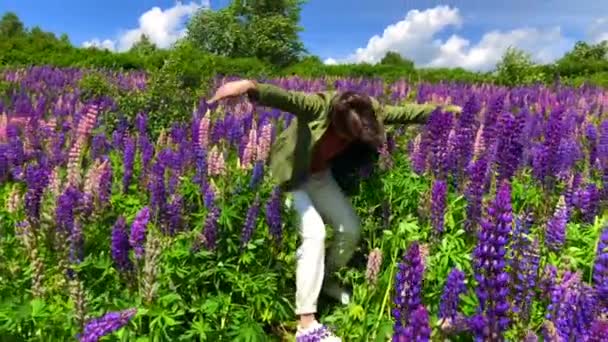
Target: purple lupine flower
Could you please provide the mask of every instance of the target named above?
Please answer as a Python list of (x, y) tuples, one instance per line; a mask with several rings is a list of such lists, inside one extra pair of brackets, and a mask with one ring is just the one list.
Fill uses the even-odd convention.
[(203, 229), (202, 239), (206, 248), (211, 251), (215, 249), (217, 245), (217, 228), (220, 211), (217, 206), (212, 206), (208, 212), (205, 222), (204, 231)]
[(446, 208), (447, 194), (447, 186), (445, 182), (441, 180), (436, 179), (433, 183), (431, 194), (431, 217), (432, 225), (436, 233), (441, 234), (444, 230), (444, 217)]
[(71, 231), (69, 236), (70, 248), (70, 253), (69, 257), (71, 263), (75, 264), (79, 264), (83, 260), (84, 256), (84, 240), (81, 223), (76, 220), (73, 225), (72, 231)]
[(498, 135), (498, 125), (500, 114), (504, 111), (506, 94), (502, 92), (493, 96), (493, 97), (489, 102), (489, 106), (487, 111), (485, 112), (485, 116), (483, 122), (484, 129), (482, 133), (482, 138), (485, 144), (489, 159), (492, 160), (494, 156), (493, 152), (494, 150), (496, 140), (499, 136)]
[(505, 267), (505, 248), (511, 231), (512, 221), (511, 188), (509, 182), (503, 181), (498, 190), (494, 201), (487, 209), (487, 216), (483, 220), (478, 235), (478, 243), (473, 253), (475, 276), (477, 282), (476, 293), (480, 304), (478, 312), (486, 318), (486, 326), (481, 330), (473, 331), (478, 338), (494, 340), (500, 340), (509, 323), (508, 311), (510, 306), (507, 297), (509, 290), (508, 284), (510, 279)]
[(603, 191), (602, 196), (605, 201), (608, 201), (608, 119), (604, 119), (600, 125), (600, 134), (597, 151), (599, 162), (600, 160), (600, 170), (602, 173)]
[(557, 164), (555, 168), (557, 172), (557, 174), (561, 179), (565, 179), (570, 172), (574, 167), (576, 163), (580, 158), (580, 154), (581, 152), (579, 148), (578, 142), (576, 141), (574, 136), (566, 136), (562, 138), (562, 139), (558, 148), (557, 155)]
[(465, 197), (467, 200), (467, 218), (465, 223), (465, 227), (467, 231), (471, 232), (475, 231), (478, 224), (481, 218), (482, 210), (482, 202), (484, 191), (484, 185), (488, 176), (489, 166), (485, 155), (479, 159), (474, 161), (469, 167), (467, 171), (469, 180), (465, 193)]
[(124, 143), (125, 147), (124, 149), (123, 168), (123, 179), (122, 177), (123, 192), (127, 194), (133, 173), (133, 165), (135, 156), (135, 152), (136, 146), (134, 140), (130, 137), (126, 136)]
[(523, 146), (520, 141), (520, 136), (523, 129), (523, 123), (521, 117), (517, 118), (510, 112), (505, 112), (501, 117), (499, 125), (499, 135), (497, 139), (496, 163), (498, 167), (498, 173), (497, 182), (501, 182), (503, 180), (511, 180), (519, 166), (523, 150)]
[(597, 146), (598, 140), (598, 134), (596, 126), (592, 123), (587, 123), (585, 127), (585, 136), (588, 153), (589, 159), (589, 165), (593, 168), (596, 164), (598, 156)]
[(282, 241), (282, 232), (281, 207), (281, 203), (282, 193), (280, 187), (275, 186), (272, 191), (271, 196), (269, 200), (266, 205), (266, 221), (268, 225), (270, 235), (273, 239), (276, 244), (280, 245)]
[(578, 192), (578, 196), (580, 208), (580, 210), (583, 216), (583, 222), (588, 223), (592, 223), (597, 213), (599, 206), (600, 196), (600, 192), (596, 185), (592, 183), (588, 183), (587, 185)]
[(555, 252), (558, 252), (564, 244), (566, 235), (566, 228), (568, 221), (568, 212), (567, 208), (565, 204), (565, 197), (561, 195), (556, 207), (554, 214), (547, 223), (546, 226), (545, 242), (549, 249)]
[(430, 115), (428, 125), (427, 123), (428, 135), (430, 142), (430, 162), (432, 170), (438, 178), (442, 178), (446, 177), (447, 167), (447, 147), (448, 137), (452, 124), (453, 117), (451, 113), (442, 111), (438, 108)]
[(260, 199), (257, 195), (254, 202), (248, 210), (245, 222), (242, 231), (241, 241), (241, 245), (244, 246), (248, 244), (253, 234), (254, 230), (256, 226), (256, 221), (258, 214), (260, 206)]
[(135, 121), (135, 125), (137, 129), (138, 132), (142, 135), (146, 135), (147, 123), (147, 117), (145, 113), (138, 113), (136, 116)]
[(249, 184), (251, 188), (255, 188), (261, 181), (263, 177), (264, 173), (264, 161), (260, 160), (259, 160), (255, 163), (250, 181), (250, 184)]
[(152, 165), (151, 175), (148, 187), (150, 194), (150, 206), (155, 216), (163, 213), (166, 205), (165, 169), (165, 166), (162, 159), (158, 158)]
[(129, 240), (129, 242), (135, 253), (135, 257), (139, 259), (143, 258), (144, 254), (144, 245), (146, 237), (147, 230), (147, 226), (149, 222), (150, 218), (150, 209), (146, 206), (139, 211), (136, 216), (131, 226), (131, 230)]
[(466, 291), (465, 280), (465, 273), (454, 267), (449, 274), (441, 297), (439, 309), (439, 318), (453, 322), (455, 321), (458, 314), (458, 308), (460, 301), (460, 295)]
[(530, 330), (529, 329), (524, 337), (523, 342), (538, 342), (538, 338), (537, 334)]
[(395, 293), (394, 302), (395, 306), (392, 311), (393, 316), (395, 320), (394, 330), (394, 334), (400, 336), (405, 334), (406, 327), (410, 325), (411, 321), (411, 316), (414, 312), (421, 304), (421, 294), (424, 271), (424, 264), (422, 259), (418, 242), (413, 242), (409, 247), (403, 259), (403, 262), (399, 264), (399, 270), (397, 273), (395, 281)]
[(111, 146), (110, 145), (106, 138), (105, 133), (101, 133), (96, 135), (92, 138), (91, 152), (91, 156), (93, 160), (103, 155), (107, 154)]
[(78, 209), (82, 195), (82, 194), (78, 189), (71, 185), (64, 190), (62, 194), (58, 196), (55, 211), (55, 217), (57, 229), (59, 231), (66, 234), (70, 234), (74, 229), (75, 214)]
[(101, 205), (105, 205), (109, 202), (112, 191), (112, 167), (110, 161), (105, 156), (106, 160), (100, 173), (99, 177), (98, 198)]
[(473, 94), (469, 98), (463, 108), (462, 113), (459, 118), (454, 141), (455, 165), (455, 171), (460, 174), (461, 182), (464, 175), (462, 172), (470, 163), (473, 153), (472, 149), (476, 131), (476, 114), (480, 111), (481, 107), (477, 97)]
[(137, 312), (136, 308), (126, 310), (117, 312), (110, 312), (99, 318), (96, 318), (88, 322), (84, 328), (84, 331), (78, 337), (80, 342), (97, 342), (104, 336), (118, 330), (127, 324)]
[(596, 316), (597, 308), (597, 299), (591, 287), (581, 281), (581, 276), (580, 272), (571, 272), (567, 271), (563, 276), (560, 284), (554, 287), (551, 296), (551, 302), (547, 308), (547, 314), (546, 318), (553, 323), (559, 336), (566, 341), (582, 339), (585, 335)]
[(141, 153), (142, 165), (142, 176), (148, 175), (147, 174), (154, 155), (154, 147), (147, 136), (143, 136), (139, 138), (139, 145)]
[(431, 328), (429, 322), (429, 316), (427, 311), (424, 305), (419, 305), (412, 313), (409, 324), (403, 331), (402, 335), (397, 338), (398, 339), (393, 338), (393, 341), (397, 341), (401, 342), (412, 341), (426, 342), (430, 341), (431, 333)]
[(205, 206), (208, 208), (212, 207), (215, 202), (216, 194), (213, 188), (210, 183), (206, 182), (205, 181), (203, 188), (204, 197), (203, 198)]
[(596, 319), (592, 324), (588, 332), (583, 340), (585, 342), (601, 342), (608, 341), (608, 320), (602, 319)]
[(184, 203), (183, 202), (183, 197), (180, 195), (173, 195), (171, 202), (167, 206), (166, 211), (167, 223), (168, 227), (167, 232), (172, 235), (176, 232), (181, 230), (183, 223), (182, 213)]
[(419, 133), (414, 140), (411, 145), (410, 154), (410, 158), (413, 171), (418, 174), (423, 174), (427, 167), (427, 154), (429, 146), (428, 132)]
[(131, 270), (133, 265), (129, 257), (130, 244), (129, 243), (129, 238), (126, 227), (126, 222), (123, 216), (119, 216), (112, 230), (111, 247), (111, 255), (114, 262), (118, 270), (124, 272)]
[(545, 268), (539, 281), (539, 287), (540, 293), (544, 295), (545, 299), (550, 299), (549, 295), (553, 290), (557, 283), (557, 269), (554, 265), (548, 264)]
[(31, 224), (37, 223), (40, 218), (40, 209), (43, 191), (48, 184), (49, 178), (49, 173), (46, 167), (40, 164), (29, 164), (25, 171), (25, 181), (27, 185), (27, 191), (25, 195), (25, 202), (24, 204), (26, 213)]
[(602, 302), (603, 310), (608, 313), (608, 225), (605, 225), (602, 230), (596, 250), (595, 261), (593, 271), (593, 284), (600, 300)]

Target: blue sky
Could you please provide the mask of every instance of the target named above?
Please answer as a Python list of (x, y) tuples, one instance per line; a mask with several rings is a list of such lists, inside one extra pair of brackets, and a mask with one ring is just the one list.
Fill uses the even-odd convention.
[[(302, 39), (309, 50), (331, 64), (344, 61), (375, 62), (388, 50), (395, 50), (415, 60), (416, 64), (428, 66), (460, 66), (471, 69), (487, 69), (493, 65), (509, 44), (529, 51), (536, 60), (545, 62), (557, 58), (578, 40), (596, 41), (608, 37), (608, 0), (511, 0), (507, 2), (476, 0), (453, 0), (449, 1), (417, 0), (309, 0), (302, 11)], [(159, 45), (168, 44), (179, 36), (184, 21), (202, 2), (182, 1), (180, 6), (173, 0), (107, 0), (103, 1), (80, 0), (1, 0), (0, 12), (14, 11), (28, 27), (36, 25), (58, 34), (67, 33), (74, 45), (96, 44), (118, 49), (125, 48), (142, 32), (152, 32)], [(211, 0), (212, 10), (225, 6), (228, 0)], [(377, 35), (373, 43), (369, 39)]]

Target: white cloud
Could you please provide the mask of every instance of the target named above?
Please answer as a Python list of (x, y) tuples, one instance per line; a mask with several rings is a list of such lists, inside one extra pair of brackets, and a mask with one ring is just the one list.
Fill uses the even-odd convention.
[(91, 39), (93, 40), (83, 42), (83, 46), (86, 48), (91, 47), (95, 47), (103, 49), (105, 49), (113, 51), (115, 50), (115, 42), (111, 40), (107, 39), (101, 41), (98, 39)]
[[(412, 60), (419, 66), (436, 67), (462, 67), (467, 69), (485, 71), (492, 69), (502, 56), (509, 46), (519, 48), (531, 54), (533, 59), (539, 62), (549, 62), (559, 57), (572, 46), (573, 42), (562, 35), (561, 29), (557, 27), (542, 29), (528, 27), (515, 29), (510, 31), (491, 31), (484, 34), (479, 41), (475, 43), (456, 34), (451, 35), (447, 40), (443, 41), (437, 38), (437, 34), (451, 27), (460, 28), (463, 24), (463, 18), (460, 14), (458, 9), (445, 6), (438, 6), (423, 11), (417, 10), (409, 11), (403, 20), (388, 26), (381, 36), (376, 35), (370, 39), (366, 47), (357, 49), (355, 53), (340, 62), (361, 62), (376, 63), (389, 51), (395, 51)], [(326, 62), (335, 59), (329, 58)]]
[(82, 45), (86, 47), (93, 46), (105, 48), (112, 50), (123, 51), (127, 50), (140, 39), (141, 35), (144, 34), (148, 36), (151, 42), (162, 48), (170, 47), (174, 42), (185, 35), (184, 20), (192, 15), (201, 8), (210, 8), (209, 0), (204, 0), (200, 3), (191, 2), (185, 5), (178, 1), (174, 6), (164, 10), (156, 6), (143, 13), (139, 18), (139, 27), (127, 30), (119, 34), (117, 38), (112, 40), (106, 39), (102, 41), (97, 38), (84, 42)]
[(599, 18), (594, 20), (590, 26), (588, 32), (589, 40), (593, 43), (598, 43), (605, 40), (608, 40), (608, 16), (603, 18)]
[(328, 59), (324, 60), (324, 64), (329, 65), (335, 65), (339, 63), (334, 59), (332, 58), (326, 58)]
[(547, 29), (525, 28), (515, 29), (507, 32), (493, 31), (484, 34), (478, 43), (472, 45), (470, 41), (453, 34), (446, 42), (441, 45), (436, 56), (425, 65), (435, 67), (452, 67), (457, 66), (469, 69), (486, 71), (492, 69), (501, 58), (505, 51), (511, 46), (521, 49), (529, 53), (535, 62), (547, 63), (559, 58), (572, 46), (572, 42), (563, 36), (559, 27)]

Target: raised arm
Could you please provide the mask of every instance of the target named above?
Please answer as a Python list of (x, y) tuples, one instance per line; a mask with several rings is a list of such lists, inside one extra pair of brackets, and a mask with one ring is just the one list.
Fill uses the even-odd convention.
[(222, 99), (247, 94), (251, 100), (262, 106), (270, 107), (291, 113), (299, 118), (306, 120), (312, 120), (323, 114), (326, 109), (327, 103), (325, 99), (317, 94), (309, 94), (302, 92), (285, 90), (277, 86), (270, 84), (259, 83), (249, 80), (243, 80), (241, 81), (229, 82), (220, 87), (214, 96), (210, 101), (211, 103)]

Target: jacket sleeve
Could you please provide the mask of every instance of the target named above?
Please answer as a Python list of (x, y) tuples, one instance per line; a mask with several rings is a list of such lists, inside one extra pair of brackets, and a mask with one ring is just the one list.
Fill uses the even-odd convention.
[(323, 114), (326, 108), (326, 102), (322, 97), (317, 94), (309, 94), (297, 91), (289, 91), (270, 84), (256, 83), (256, 87), (247, 93), (249, 98), (260, 105), (275, 108), (290, 113), (301, 119), (308, 120), (314, 120)]
[(412, 103), (398, 106), (386, 105), (382, 107), (382, 114), (384, 123), (389, 124), (425, 124), (430, 115), (437, 107), (437, 105), (429, 104), (418, 104)]

